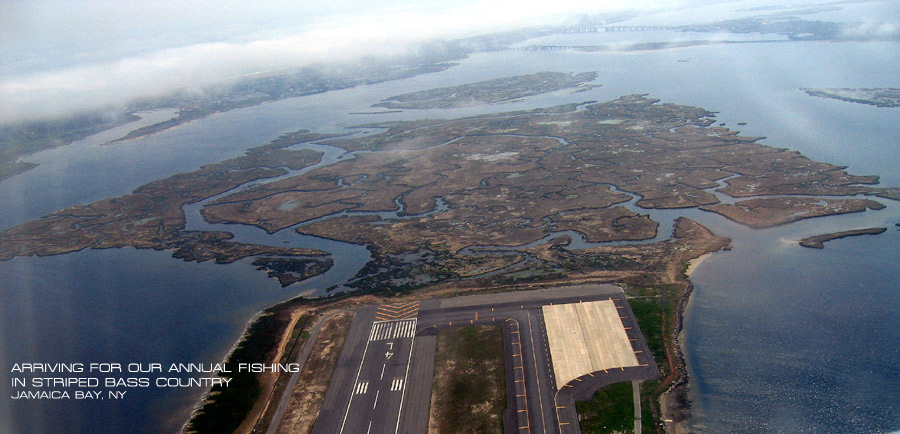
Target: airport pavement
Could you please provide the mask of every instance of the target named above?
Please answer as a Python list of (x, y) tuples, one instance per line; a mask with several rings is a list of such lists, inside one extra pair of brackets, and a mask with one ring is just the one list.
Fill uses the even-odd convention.
[(503, 327), (507, 383), (508, 409), (505, 418), (506, 433), (538, 434), (579, 432), (573, 401), (591, 393), (588, 388), (606, 381), (654, 378), (658, 374), (629, 308), (623, 311), (623, 325), (627, 326), (643, 366), (585, 376), (559, 392), (557, 388), (541, 306), (552, 304), (574, 303), (611, 299), (623, 300), (624, 296), (619, 288), (608, 285), (591, 286), (511, 293), (491, 294), (402, 305), (386, 305), (359, 309), (351, 327), (313, 432), (317, 434), (349, 433), (388, 434), (427, 432), (437, 333), (442, 329), (473, 324), (499, 324)]

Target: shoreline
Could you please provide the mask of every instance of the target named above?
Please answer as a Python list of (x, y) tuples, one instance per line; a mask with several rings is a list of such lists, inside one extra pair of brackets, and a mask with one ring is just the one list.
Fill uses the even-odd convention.
[(714, 252), (706, 253), (696, 258), (689, 261), (688, 266), (685, 272), (689, 279), (691, 275), (695, 270), (695, 269), (713, 254)]
[[(264, 314), (266, 310), (284, 303), (282, 302), (271, 306), (262, 308), (253, 315), (245, 324), (242, 332), (238, 339), (233, 342), (231, 346), (219, 362), (223, 367), (240, 344), (250, 335), (251, 326)], [(212, 389), (211, 384), (202, 394), (198, 400), (191, 406), (191, 410), (182, 424), (179, 432), (182, 433), (186, 432), (188, 426), (195, 416), (209, 400)]]
[(687, 285), (682, 294), (676, 313), (673, 335), (674, 366), (671, 375), (677, 375), (672, 381), (671, 385), (660, 395), (659, 400), (661, 415), (661, 420), (664, 424), (666, 434), (683, 434), (691, 432), (690, 423), (692, 416), (692, 407), (689, 395), (689, 391), (691, 387), (691, 381), (688, 371), (685, 354), (683, 320), (685, 311), (692, 298), (694, 287), (693, 283), (688, 280)]
[(834, 240), (863, 235), (877, 235), (887, 231), (887, 227), (873, 227), (871, 228), (859, 229), (836, 232), (807, 237), (799, 240), (799, 245), (803, 247), (818, 249), (824, 249), (825, 245), (824, 243)]
[[(673, 241), (660, 242), (654, 246), (676, 255), (669, 256), (660, 251), (656, 257), (666, 257), (664, 271), (634, 271), (632, 275), (610, 275), (597, 270), (581, 275), (585, 283), (626, 283), (629, 279), (641, 281), (657, 278), (657, 285), (669, 286), (672, 302), (669, 308), (668, 320), (663, 316), (660, 326), (664, 327), (665, 353), (670, 374), (665, 381), (668, 387), (657, 396), (662, 421), (677, 421), (677, 427), (668, 429), (670, 433), (687, 432), (687, 422), (690, 417), (690, 402), (686, 399), (689, 382), (682, 343), (683, 316), (694, 286), (687, 278), (686, 270), (692, 265), (696, 267), (709, 253), (728, 248), (730, 240), (716, 236), (706, 228), (691, 220), (682, 218), (677, 221)], [(430, 286), (426, 289), (399, 293), (391, 291), (363, 291), (359, 293), (305, 300), (295, 299), (267, 308), (263, 312), (287, 308), (291, 310), (315, 308), (321, 313), (331, 310), (405, 300), (424, 300), (480, 293), (489, 293), (572, 285), (578, 283), (570, 276), (560, 279), (551, 279), (539, 282), (519, 282), (493, 286), (481, 281), (454, 281)], [(247, 412), (240, 426), (264, 426), (267, 422), (258, 420), (258, 413)], [(679, 253), (678, 246), (672, 246), (672, 242), (680, 245), (687, 244), (698, 251), (690, 253)], [(271, 392), (271, 384), (264, 384), (262, 394), (256, 399), (269, 399)], [(277, 334), (282, 337), (291, 328), (286, 324)], [(247, 330), (242, 336), (247, 337), (251, 330)], [(194, 411), (192, 419), (199, 415)]]
[(690, 422), (693, 416), (693, 407), (689, 392), (691, 388), (691, 380), (685, 355), (684, 322), (685, 313), (692, 300), (692, 297), (695, 287), (689, 276), (712, 255), (718, 251), (703, 254), (687, 262), (684, 273), (686, 285), (681, 295), (675, 314), (675, 321), (672, 335), (673, 343), (672, 347), (674, 360), (673, 371), (670, 375), (676, 375), (671, 384), (659, 397), (661, 420), (665, 425), (665, 432), (672, 434), (691, 433)]

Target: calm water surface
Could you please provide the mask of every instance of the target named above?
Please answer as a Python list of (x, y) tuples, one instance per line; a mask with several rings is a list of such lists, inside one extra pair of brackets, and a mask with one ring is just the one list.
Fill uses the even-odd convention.
[[(798, 87), (895, 87), (900, 53), (893, 44), (768, 43), (712, 46), (642, 53), (511, 52), (476, 55), (445, 72), (272, 103), (213, 116), (143, 140), (108, 146), (96, 146), (117, 137), (111, 132), (28, 158), (41, 167), (0, 183), (0, 228), (7, 228), (67, 206), (125, 194), (145, 183), (238, 155), (285, 132), (305, 128), (321, 132), (345, 131), (342, 127), (370, 122), (422, 118), (447, 118), (589, 100), (605, 101), (625, 94), (644, 93), (667, 102), (699, 106), (719, 113), (718, 120), (749, 135), (769, 137), (761, 143), (798, 150), (814, 159), (848, 166), (853, 174), (880, 174), (884, 185), (900, 186), (899, 111), (808, 97)], [(697, 287), (686, 321), (687, 354), (694, 382), (695, 426), (713, 432), (881, 432), (900, 429), (900, 376), (894, 375), (900, 344), (900, 294), (900, 242), (894, 223), (900, 222), (897, 203), (885, 210), (802, 222), (757, 232), (697, 210), (651, 212), (658, 221), (684, 215), (700, 220), (717, 233), (734, 238), (734, 250), (710, 256), (692, 275)], [(49, 258), (20, 258), (0, 263), (0, 362), (5, 373), (12, 363), (26, 361), (215, 362), (221, 360), (256, 311), (265, 306), (342, 281), (355, 272), (367, 258), (365, 248), (282, 232), (271, 237), (272, 244), (322, 248), (338, 255), (335, 268), (324, 277), (283, 289), (244, 261), (228, 265), (186, 263), (171, 258), (169, 253), (128, 249), (91, 251)], [(0, 432), (171, 432), (183, 423), (201, 390), (150, 389), (130, 392), (126, 401), (81, 406), (71, 402), (14, 402), (0, 398)], [(349, 115), (385, 98), (399, 93), (545, 70), (598, 71), (597, 88), (585, 93), (555, 92), (513, 104), (380, 115)], [(822, 251), (797, 247), (794, 241), (808, 235), (867, 226), (892, 226), (887, 234), (833, 241)], [(232, 227), (242, 239), (265, 240), (257, 229)], [(10, 393), (4, 380), (0, 392)]]

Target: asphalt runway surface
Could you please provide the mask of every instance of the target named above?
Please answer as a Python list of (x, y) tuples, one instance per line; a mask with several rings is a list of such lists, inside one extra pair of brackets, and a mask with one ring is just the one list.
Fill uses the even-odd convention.
[[(499, 324), (503, 328), (507, 386), (507, 411), (503, 418), (506, 433), (579, 433), (574, 401), (593, 394), (591, 388), (621, 381), (655, 378), (658, 372), (621, 290), (609, 285), (586, 286), (478, 296), (361, 308), (357, 311), (313, 431), (314, 434), (333, 434), (337, 433), (374, 434), (427, 433), (437, 333), (442, 329), (475, 324)], [(557, 390), (541, 305), (607, 300), (611, 298), (621, 306), (622, 319), (642, 366), (588, 374)]]

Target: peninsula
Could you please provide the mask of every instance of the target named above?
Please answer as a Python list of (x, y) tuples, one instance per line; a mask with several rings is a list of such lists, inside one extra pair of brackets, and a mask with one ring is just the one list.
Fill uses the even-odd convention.
[(852, 236), (865, 235), (876, 235), (884, 232), (888, 229), (884, 227), (876, 227), (874, 228), (869, 228), (844, 231), (803, 238), (799, 243), (801, 246), (810, 248), (823, 249), (824, 247), (824, 243), (833, 240)]
[(129, 247), (172, 251), (175, 257), (188, 261), (228, 263), (250, 256), (266, 256), (266, 260), (257, 260), (256, 266), (285, 284), (325, 272), (332, 265), (327, 252), (311, 249), (266, 246), (228, 241), (234, 236), (228, 232), (186, 231), (183, 206), (215, 196), (249, 182), (282, 175), (289, 169), (295, 170), (318, 163), (322, 157), (320, 153), (307, 150), (293, 151), (285, 148), (297, 143), (327, 137), (304, 130), (282, 136), (269, 144), (248, 151), (246, 155), (219, 163), (205, 166), (194, 172), (179, 174), (141, 186), (129, 195), (71, 207), (5, 231), (0, 236), (0, 261), (17, 256), (44, 256), (68, 253), (86, 249)]
[[(754, 226), (884, 207), (860, 196), (900, 199), (900, 190), (875, 187), (878, 177), (852, 175), (839, 166), (812, 161), (797, 152), (761, 145), (757, 139), (714, 125), (714, 114), (701, 108), (661, 103), (644, 95), (629, 95), (605, 102), (589, 102), (452, 119), (388, 122), (366, 125), (367, 134), (332, 136), (301, 130), (251, 150), (245, 155), (142, 186), (131, 194), (65, 209), (0, 233), (0, 260), (17, 256), (62, 254), (89, 248), (133, 247), (169, 250), (182, 259), (227, 262), (251, 256), (259, 268), (286, 285), (325, 271), (332, 264), (325, 251), (237, 243), (230, 233), (185, 231), (184, 205), (202, 202), (201, 214), (207, 222), (252, 225), (271, 233), (290, 228), (300, 233), (367, 246), (372, 260), (343, 285), (358, 292), (311, 302), (295, 301), (284, 306), (284, 318), (296, 318), (312, 309), (325, 310), (369, 300), (377, 303), (488, 291), (504, 291), (575, 284), (616, 283), (626, 287), (643, 330), (653, 330), (647, 340), (665, 379), (641, 391), (656, 407), (656, 417), (683, 423), (688, 417), (685, 367), (678, 343), (682, 311), (692, 288), (684, 272), (691, 260), (728, 247), (729, 241), (690, 219), (677, 218), (672, 233), (659, 234), (659, 224), (641, 210), (703, 208)], [(292, 147), (304, 143), (326, 144), (346, 150), (346, 154), (325, 165), (319, 152)], [(277, 355), (294, 325), (286, 320), (273, 323), (284, 338), (254, 348)], [(492, 98), (502, 101), (519, 96), (516, 80), (508, 80), (508, 91), (497, 91)], [(216, 394), (202, 413), (217, 421), (215, 399), (229, 399)], [(723, 194), (744, 200), (731, 204), (722, 203)], [(575, 235), (588, 244), (572, 249)], [(262, 373), (256, 384), (275, 384)], [(227, 411), (242, 418), (247, 409)]]
[(526, 97), (567, 89), (578, 91), (589, 90), (592, 86), (585, 84), (596, 79), (596, 72), (587, 72), (579, 74), (569, 74), (558, 72), (538, 72), (540, 73), (501, 78), (456, 86), (433, 89), (394, 96), (372, 106), (394, 109), (441, 109), (510, 102)]

